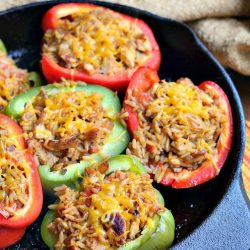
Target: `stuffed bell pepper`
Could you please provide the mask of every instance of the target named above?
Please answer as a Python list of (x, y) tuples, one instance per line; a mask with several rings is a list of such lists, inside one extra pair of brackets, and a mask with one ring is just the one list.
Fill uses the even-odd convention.
[(0, 41), (0, 113), (4, 112), (6, 106), (11, 99), (15, 96), (27, 90), (32, 86), (36, 86), (40, 84), (40, 79), (39, 75), (35, 72), (30, 72), (29, 74), (26, 70), (20, 69), (16, 66), (14, 61), (11, 58), (7, 57), (7, 51), (1, 39)]
[(119, 99), (114, 92), (104, 87), (96, 85), (88, 85), (65, 80), (64, 83), (60, 83), (32, 89), (18, 96), (11, 101), (6, 109), (8, 114), (18, 120), (25, 134), (29, 149), (34, 155), (39, 166), (39, 172), (42, 183), (45, 190), (50, 191), (56, 186), (63, 184), (73, 184), (82, 173), (83, 169), (87, 166), (102, 160), (113, 155), (121, 153), (127, 146), (129, 139), (129, 135), (127, 130), (120, 122), (120, 118), (123, 114), (120, 111), (121, 107)]
[(147, 24), (142, 20), (125, 15), (97, 5), (82, 3), (64, 3), (52, 7), (44, 16), (42, 22), (42, 26), (45, 33), (43, 41), (41, 66), (46, 79), (51, 83), (60, 81), (62, 77), (66, 79), (82, 80), (88, 83), (92, 83), (102, 85), (117, 90), (126, 88), (133, 72), (140, 66), (149, 66), (157, 70), (160, 64), (161, 58), (159, 47), (151, 30)]
[(233, 128), (232, 114), (229, 102), (225, 93), (216, 83), (209, 81), (204, 82), (197, 87), (188, 78), (182, 78), (175, 82), (160, 81), (156, 71), (148, 68), (140, 68), (133, 76), (128, 88), (124, 104), (125, 108), (128, 112), (127, 123), (133, 138), (127, 149), (127, 153), (135, 156), (141, 160), (147, 167), (148, 172), (153, 176), (157, 182), (177, 188), (185, 188), (192, 187), (205, 182), (218, 175), (226, 159), (232, 144)]
[(42, 206), (43, 197), (41, 184), (36, 165), (32, 155), (27, 150), (27, 146), (24, 139), (22, 129), (17, 124), (17, 123), (7, 116), (0, 114), (0, 195), (0, 248), (6, 247), (14, 243), (22, 237), (25, 231), (25, 228), (36, 220), (40, 213)]
[(51, 249), (76, 249), (92, 250), (96, 249), (109, 250), (114, 249), (127, 250), (138, 249), (142, 250), (151, 249), (164, 250), (170, 246), (174, 238), (175, 223), (171, 212), (164, 207), (164, 200), (160, 193), (152, 187), (152, 181), (143, 165), (131, 156), (121, 155), (110, 158), (108, 161), (101, 162), (94, 167), (89, 167), (85, 169), (82, 181), (76, 189), (73, 189), (64, 185), (55, 188), (55, 192), (58, 199), (56, 203), (49, 206), (50, 211), (48, 211), (43, 220), (41, 227), (42, 238)]

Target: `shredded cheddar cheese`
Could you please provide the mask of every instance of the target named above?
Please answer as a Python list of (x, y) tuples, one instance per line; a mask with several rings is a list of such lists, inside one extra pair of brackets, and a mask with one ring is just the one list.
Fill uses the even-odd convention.
[(43, 53), (53, 57), (61, 66), (71, 69), (75, 68), (86, 73), (91, 75), (95, 73), (109, 75), (115, 75), (121, 72), (133, 70), (144, 63), (149, 57), (152, 50), (149, 40), (136, 24), (136, 21), (133, 22), (110, 10), (100, 8), (96, 8), (84, 13), (74, 13), (67, 18), (61, 19), (56, 29), (46, 31), (44, 36)]
[[(87, 170), (82, 182), (81, 191), (75, 191), (65, 186), (59, 187), (55, 189), (59, 199), (59, 203), (49, 208), (56, 209), (56, 218), (48, 226), (49, 230), (53, 233), (59, 236), (58, 240), (55, 245), (55, 249), (61, 249), (62, 245), (68, 248), (91, 250), (89, 249), (115, 249), (140, 236), (145, 225), (150, 226), (151, 220), (154, 214), (164, 211), (164, 207), (159, 203), (157, 195), (152, 185), (152, 181), (148, 174), (139, 175), (135, 173), (116, 171), (107, 177), (93, 168)], [(72, 230), (68, 232), (67, 227), (71, 225)], [(61, 230), (58, 229), (63, 225)]]
[[(36, 126), (35, 135), (40, 134), (40, 138), (43, 131), (45, 132), (46, 138), (53, 139), (56, 137), (68, 137), (73, 136), (80, 134), (87, 133), (95, 127), (96, 127), (95, 122), (102, 119), (105, 116), (107, 116), (107, 112), (103, 109), (101, 105), (102, 97), (100, 94), (94, 93), (88, 96), (87, 97), (86, 92), (83, 91), (79, 92), (61, 92), (57, 94), (50, 97), (44, 99), (44, 104), (45, 106), (42, 112), (42, 119), (43, 122), (39, 124), (41, 126)], [(30, 111), (34, 117), (39, 116), (41, 112), (34, 104), (36, 101), (35, 99), (34, 102), (30, 102), (25, 108), (23, 114), (24, 114)], [(31, 120), (23, 118), (20, 123), (24, 127), (31, 122), (29, 121)]]

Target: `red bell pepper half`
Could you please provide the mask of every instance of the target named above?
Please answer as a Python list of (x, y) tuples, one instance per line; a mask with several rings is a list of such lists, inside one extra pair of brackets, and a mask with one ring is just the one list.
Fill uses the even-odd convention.
[(26, 228), (10, 228), (0, 227), (0, 249), (2, 249), (14, 244), (22, 238), (25, 232)]
[[(129, 72), (125, 71), (115, 75), (111, 75), (96, 74), (90, 75), (80, 71), (65, 68), (56, 63), (53, 59), (46, 55), (43, 55), (41, 61), (41, 65), (43, 73), (45, 77), (49, 83), (58, 82), (63, 78), (84, 81), (90, 83), (99, 84), (109, 88), (117, 90), (126, 88), (133, 72)], [(70, 15), (74, 13), (81, 13), (87, 12), (95, 8), (100, 8), (100, 6), (95, 5), (91, 4), (81, 3), (64, 3), (55, 6), (48, 10), (44, 16), (42, 22), (42, 27), (44, 31), (51, 29), (56, 29), (58, 26), (58, 22), (60, 19)], [(139, 19), (135, 18), (119, 13), (120, 16), (129, 21), (136, 24), (139, 28), (146, 36), (148, 38), (152, 48), (151, 56), (147, 60), (142, 66), (147, 66), (157, 70), (159, 68), (161, 60), (161, 55), (159, 47), (156, 41), (152, 31), (148, 25), (143, 21)], [(104, 7), (101, 8), (105, 9)]]
[[(11, 161), (13, 165), (18, 164), (23, 167), (23, 174), (25, 177), (25, 185), (27, 185), (27, 190), (28, 198), (25, 203), (21, 207), (19, 202), (10, 202), (6, 205), (4, 201), (5, 195), (8, 195), (8, 190), (4, 189), (0, 186), (0, 189), (2, 197), (0, 197), (0, 228), (9, 228), (11, 229), (24, 228), (34, 222), (41, 212), (43, 200), (43, 196), (41, 184), (36, 165), (32, 154), (27, 151), (27, 146), (24, 139), (22, 130), (16, 122), (4, 114), (0, 114), (0, 128), (7, 131), (7, 140), (6, 137), (2, 139), (1, 148), (1, 160)], [(11, 153), (11, 154), (5, 153), (5, 148), (3, 148), (5, 143), (4, 139), (9, 142), (8, 147)], [(8, 173), (7, 171), (0, 174), (5, 178), (4, 182), (12, 177), (8, 177)], [(11, 209), (11, 214), (9, 213)], [(10, 182), (7, 183), (10, 185)]]
[[(233, 134), (233, 124), (231, 108), (227, 97), (223, 90), (215, 83), (211, 81), (205, 81), (198, 86), (199, 88), (204, 90), (208, 88), (212, 89), (213, 91), (214, 98), (220, 100), (221, 104), (225, 111), (227, 118), (227, 122), (222, 124), (222, 133), (218, 142), (217, 143), (217, 154), (215, 154), (213, 158), (213, 162), (207, 160), (200, 166), (195, 170), (190, 170), (184, 169), (180, 172), (174, 172), (170, 169), (168, 169), (163, 178), (161, 182), (164, 185), (171, 186), (174, 188), (187, 188), (196, 186), (210, 180), (219, 174), (220, 171), (223, 166), (231, 147)], [(132, 77), (128, 87), (125, 99), (126, 99), (128, 95), (128, 91), (132, 90), (134, 95), (139, 102), (146, 105), (149, 96), (147, 90), (151, 89), (155, 83), (159, 83), (159, 78), (156, 71), (152, 69), (146, 67), (142, 67), (135, 72)], [(127, 122), (128, 127), (132, 135), (133, 136), (138, 128), (139, 124), (137, 113), (133, 111), (133, 108), (127, 104), (123, 105), (129, 114)]]

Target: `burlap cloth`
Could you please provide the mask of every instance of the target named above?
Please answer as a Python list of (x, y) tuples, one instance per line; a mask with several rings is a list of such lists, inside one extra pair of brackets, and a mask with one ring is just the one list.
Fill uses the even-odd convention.
[[(159, 15), (178, 20), (187, 22), (194, 30), (207, 47), (224, 66), (231, 68), (241, 73), (241, 74), (250, 76), (250, 0), (103, 0), (107, 2), (115, 2), (147, 10)], [(14, 6), (32, 2), (44, 1), (46, 0), (0, 0), (0, 11)]]

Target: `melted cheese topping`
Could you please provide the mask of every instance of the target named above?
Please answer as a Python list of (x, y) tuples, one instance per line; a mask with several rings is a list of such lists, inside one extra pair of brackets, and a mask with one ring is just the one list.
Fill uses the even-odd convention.
[[(59, 233), (59, 238), (54, 248), (60, 249), (63, 245), (67, 247), (74, 247), (74, 249), (116, 249), (139, 236), (146, 225), (150, 227), (152, 218), (154, 214), (164, 211), (164, 207), (159, 203), (157, 195), (152, 185), (152, 181), (148, 174), (139, 175), (134, 173), (117, 171), (105, 178), (105, 175), (93, 169), (87, 169), (82, 184), (81, 191), (74, 191), (65, 186), (56, 188), (56, 193), (59, 198), (59, 203), (51, 206), (57, 211), (57, 218), (48, 226), (50, 231), (58, 235)], [(63, 229), (59, 232), (60, 225), (64, 225), (65, 229), (70, 225), (75, 229), (70, 232)]]
[(157, 116), (162, 120), (159, 116), (163, 116), (167, 119), (179, 119), (183, 124), (188, 125), (191, 129), (190, 121), (186, 115), (194, 115), (195, 117), (199, 117), (204, 120), (209, 120), (209, 112), (211, 111), (211, 107), (204, 105), (202, 99), (205, 95), (206, 100), (211, 103), (213, 102), (212, 98), (204, 93), (204, 92), (188, 82), (184, 81), (178, 83), (174, 82), (163, 82), (153, 87), (156, 89), (154, 94), (155, 96), (154, 100), (147, 105), (147, 113), (151, 112), (153, 116)]
[[(35, 133), (36, 138), (41, 137), (43, 132), (46, 138), (52, 139), (55, 137), (69, 137), (75, 135), (86, 133), (96, 127), (96, 121), (102, 120), (104, 117), (108, 117), (107, 111), (103, 109), (101, 103), (103, 98), (101, 94), (94, 93), (87, 95), (85, 91), (71, 92), (63, 92), (63, 91), (54, 95), (45, 97), (42, 101), (40, 95), (26, 105), (21, 117), (20, 123), (22, 127), (29, 126), (33, 119), (37, 121), (37, 117), (40, 117), (42, 126), (36, 126)], [(36, 104), (41, 101), (45, 102), (42, 112)], [(30, 116), (26, 117), (28, 113)]]
[(181, 132), (184, 132), (182, 137), (188, 139), (194, 132), (200, 140), (198, 144), (198, 150), (206, 149), (210, 155), (214, 150), (214, 144), (207, 142), (203, 139), (203, 135), (209, 132), (211, 123), (211, 113), (213, 113), (215, 117), (222, 113), (217, 105), (210, 105), (214, 102), (212, 98), (202, 90), (195, 86), (189, 80), (182, 80), (178, 82), (164, 82), (154, 87), (156, 88), (155, 95), (155, 99), (148, 105), (146, 113), (152, 117), (154, 117), (152, 122), (153, 124), (160, 121), (165, 130), (169, 124), (176, 123), (180, 126), (184, 126)]
[(43, 53), (50, 55), (61, 65), (68, 68), (75, 68), (91, 75), (96, 73), (103, 74), (114, 75), (120, 72), (133, 69), (143, 64), (148, 58), (152, 50), (149, 40), (137, 26), (136, 21), (132, 22), (127, 20), (119, 14), (109, 10), (101, 8), (96, 8), (86, 13), (76, 13), (66, 18), (60, 20), (57, 30), (47, 30), (44, 37)]
[(16, 67), (14, 61), (9, 58), (2, 52), (0, 52), (0, 112), (3, 111), (9, 101), (15, 96), (29, 89), (28, 80), (28, 75), (26, 70), (23, 70)]

